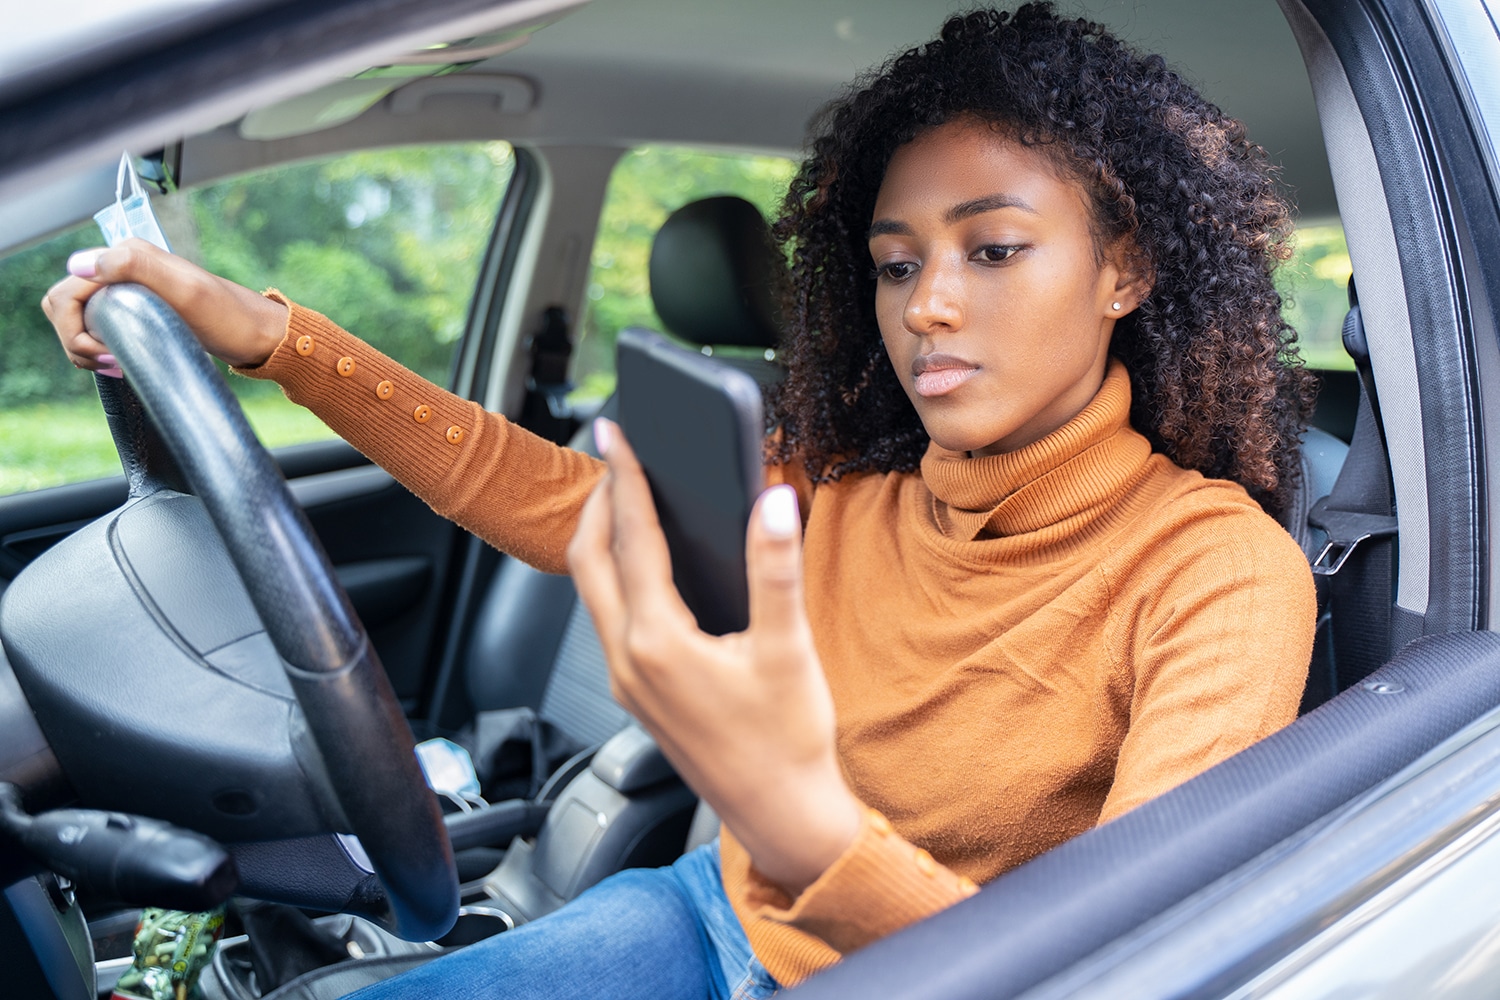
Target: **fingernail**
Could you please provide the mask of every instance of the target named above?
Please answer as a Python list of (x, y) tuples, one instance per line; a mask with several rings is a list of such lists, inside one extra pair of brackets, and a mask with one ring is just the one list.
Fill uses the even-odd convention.
[(123, 373), (121, 369), (117, 367), (96, 370), (98, 374), (117, 379), (123, 378)]
[(596, 418), (593, 424), (593, 430), (596, 449), (601, 457), (606, 456), (613, 439), (613, 426), (610, 421), (603, 418)]
[(99, 354), (95, 360), (99, 363), (108, 368), (117, 368), (118, 364), (117, 360), (112, 354)]
[(100, 249), (90, 249), (76, 252), (70, 256), (67, 262), (67, 270), (71, 275), (86, 278), (91, 278), (97, 275), (97, 261), (104, 251)]
[(792, 486), (783, 484), (771, 488), (764, 493), (760, 505), (760, 516), (762, 527), (769, 535), (779, 538), (789, 538), (795, 536), (800, 529), (800, 520), (796, 493)]

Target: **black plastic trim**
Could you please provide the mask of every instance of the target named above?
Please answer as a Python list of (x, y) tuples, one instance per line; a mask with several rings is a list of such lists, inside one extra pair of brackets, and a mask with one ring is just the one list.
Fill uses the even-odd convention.
[[(128, 495), (124, 474), (0, 496), (0, 579), (13, 577), (40, 553), (96, 518), (120, 507)], [(369, 465), (369, 460), (341, 438), (282, 447), (273, 452), (272, 457), (287, 479)]]
[(1477, 627), (1483, 618), (1486, 523), (1474, 351), (1449, 198), (1449, 182), (1468, 170), (1483, 178), (1483, 161), (1468, 131), (1464, 109), (1428, 25), (1415, 4), (1401, 0), (1304, 0), (1305, 7), (1325, 32), (1344, 69), (1373, 146), (1391, 216), (1412, 331), (1420, 396), (1427, 483), (1429, 584), (1421, 629), (1428, 634)]
[[(1500, 806), (1500, 713), (1492, 711), (1417, 763), (1347, 806), (1134, 933), (1026, 996), (1025, 1000), (1112, 1000), (1119, 997), (1163, 996), (1179, 1000), (1219, 1000), (1294, 954), (1293, 966), (1337, 946), (1361, 921), (1355, 914), (1368, 906), (1385, 909), (1418, 892), (1472, 846), (1493, 835)], [(1464, 965), (1453, 959), (1452, 944), (1415, 935), (1406, 942), (1413, 956), (1425, 955), (1429, 975)]]
[(487, 385), (493, 364), (500, 323), (507, 301), (507, 297), (540, 184), (540, 169), (533, 154), (523, 147), (513, 147), (515, 166), (501, 202), (481, 266), (480, 273), (465, 325), (466, 334), (462, 348), (455, 356), (450, 388), (458, 394), (483, 403), (478, 397)]
[[(521, 248), (530, 224), (541, 181), (540, 167), (531, 151), (516, 146), (514, 171), (501, 203), (480, 270), (480, 275), (465, 327), (466, 335), (460, 351), (455, 354), (451, 385), (453, 392), (481, 403), (494, 365), (500, 326)], [(450, 574), (445, 583), (445, 606), (454, 609), (442, 634), (441, 651), (430, 689), (424, 690), (424, 712), (430, 725), (438, 730), (460, 726), (473, 711), (456, 676), (483, 590), (480, 583), (490, 578), (501, 559), (490, 546), (468, 532), (457, 533)]]

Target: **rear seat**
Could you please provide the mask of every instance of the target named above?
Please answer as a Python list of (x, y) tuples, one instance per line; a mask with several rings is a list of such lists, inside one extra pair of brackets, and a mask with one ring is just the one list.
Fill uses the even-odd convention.
[[(481, 603), (462, 664), (468, 691), (482, 728), (487, 714), (530, 709), (551, 733), (562, 757), (572, 750), (593, 748), (628, 726), (631, 719), (610, 696), (606, 665), (589, 617), (567, 577), (547, 575), (515, 560), (503, 561)], [(750, 372), (764, 385), (780, 377), (772, 358), (780, 334), (779, 295), (786, 268), (759, 210), (742, 198), (722, 196), (689, 203), (667, 219), (653, 242), (650, 269), (652, 299), (668, 332), (692, 344), (757, 349), (753, 356), (719, 356)], [(465, 882), (485, 875), (502, 857), (504, 843), (459, 852), (460, 878)], [(587, 427), (570, 444), (593, 455), (591, 436)], [(601, 410), (601, 416), (614, 415), (613, 397)], [(487, 762), (476, 759), (483, 773)]]

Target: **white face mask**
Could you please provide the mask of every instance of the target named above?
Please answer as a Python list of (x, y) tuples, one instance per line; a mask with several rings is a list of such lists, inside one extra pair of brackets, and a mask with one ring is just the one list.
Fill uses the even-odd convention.
[[(130, 237), (141, 238), (169, 252), (170, 247), (151, 208), (150, 202), (133, 167), (128, 153), (124, 153), (121, 158), (117, 179), (116, 201), (94, 215), (103, 234), (106, 245), (112, 247)], [(127, 184), (130, 191), (126, 195)]]

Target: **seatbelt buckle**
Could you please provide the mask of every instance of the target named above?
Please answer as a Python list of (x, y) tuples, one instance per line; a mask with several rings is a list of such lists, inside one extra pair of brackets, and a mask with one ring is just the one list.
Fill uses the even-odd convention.
[(1313, 575), (1326, 577), (1336, 575), (1360, 544), (1370, 539), (1394, 536), (1398, 531), (1397, 519), (1393, 516), (1330, 509), (1327, 497), (1322, 497), (1312, 508), (1308, 516), (1308, 522), (1326, 532), (1328, 540), (1311, 563)]

